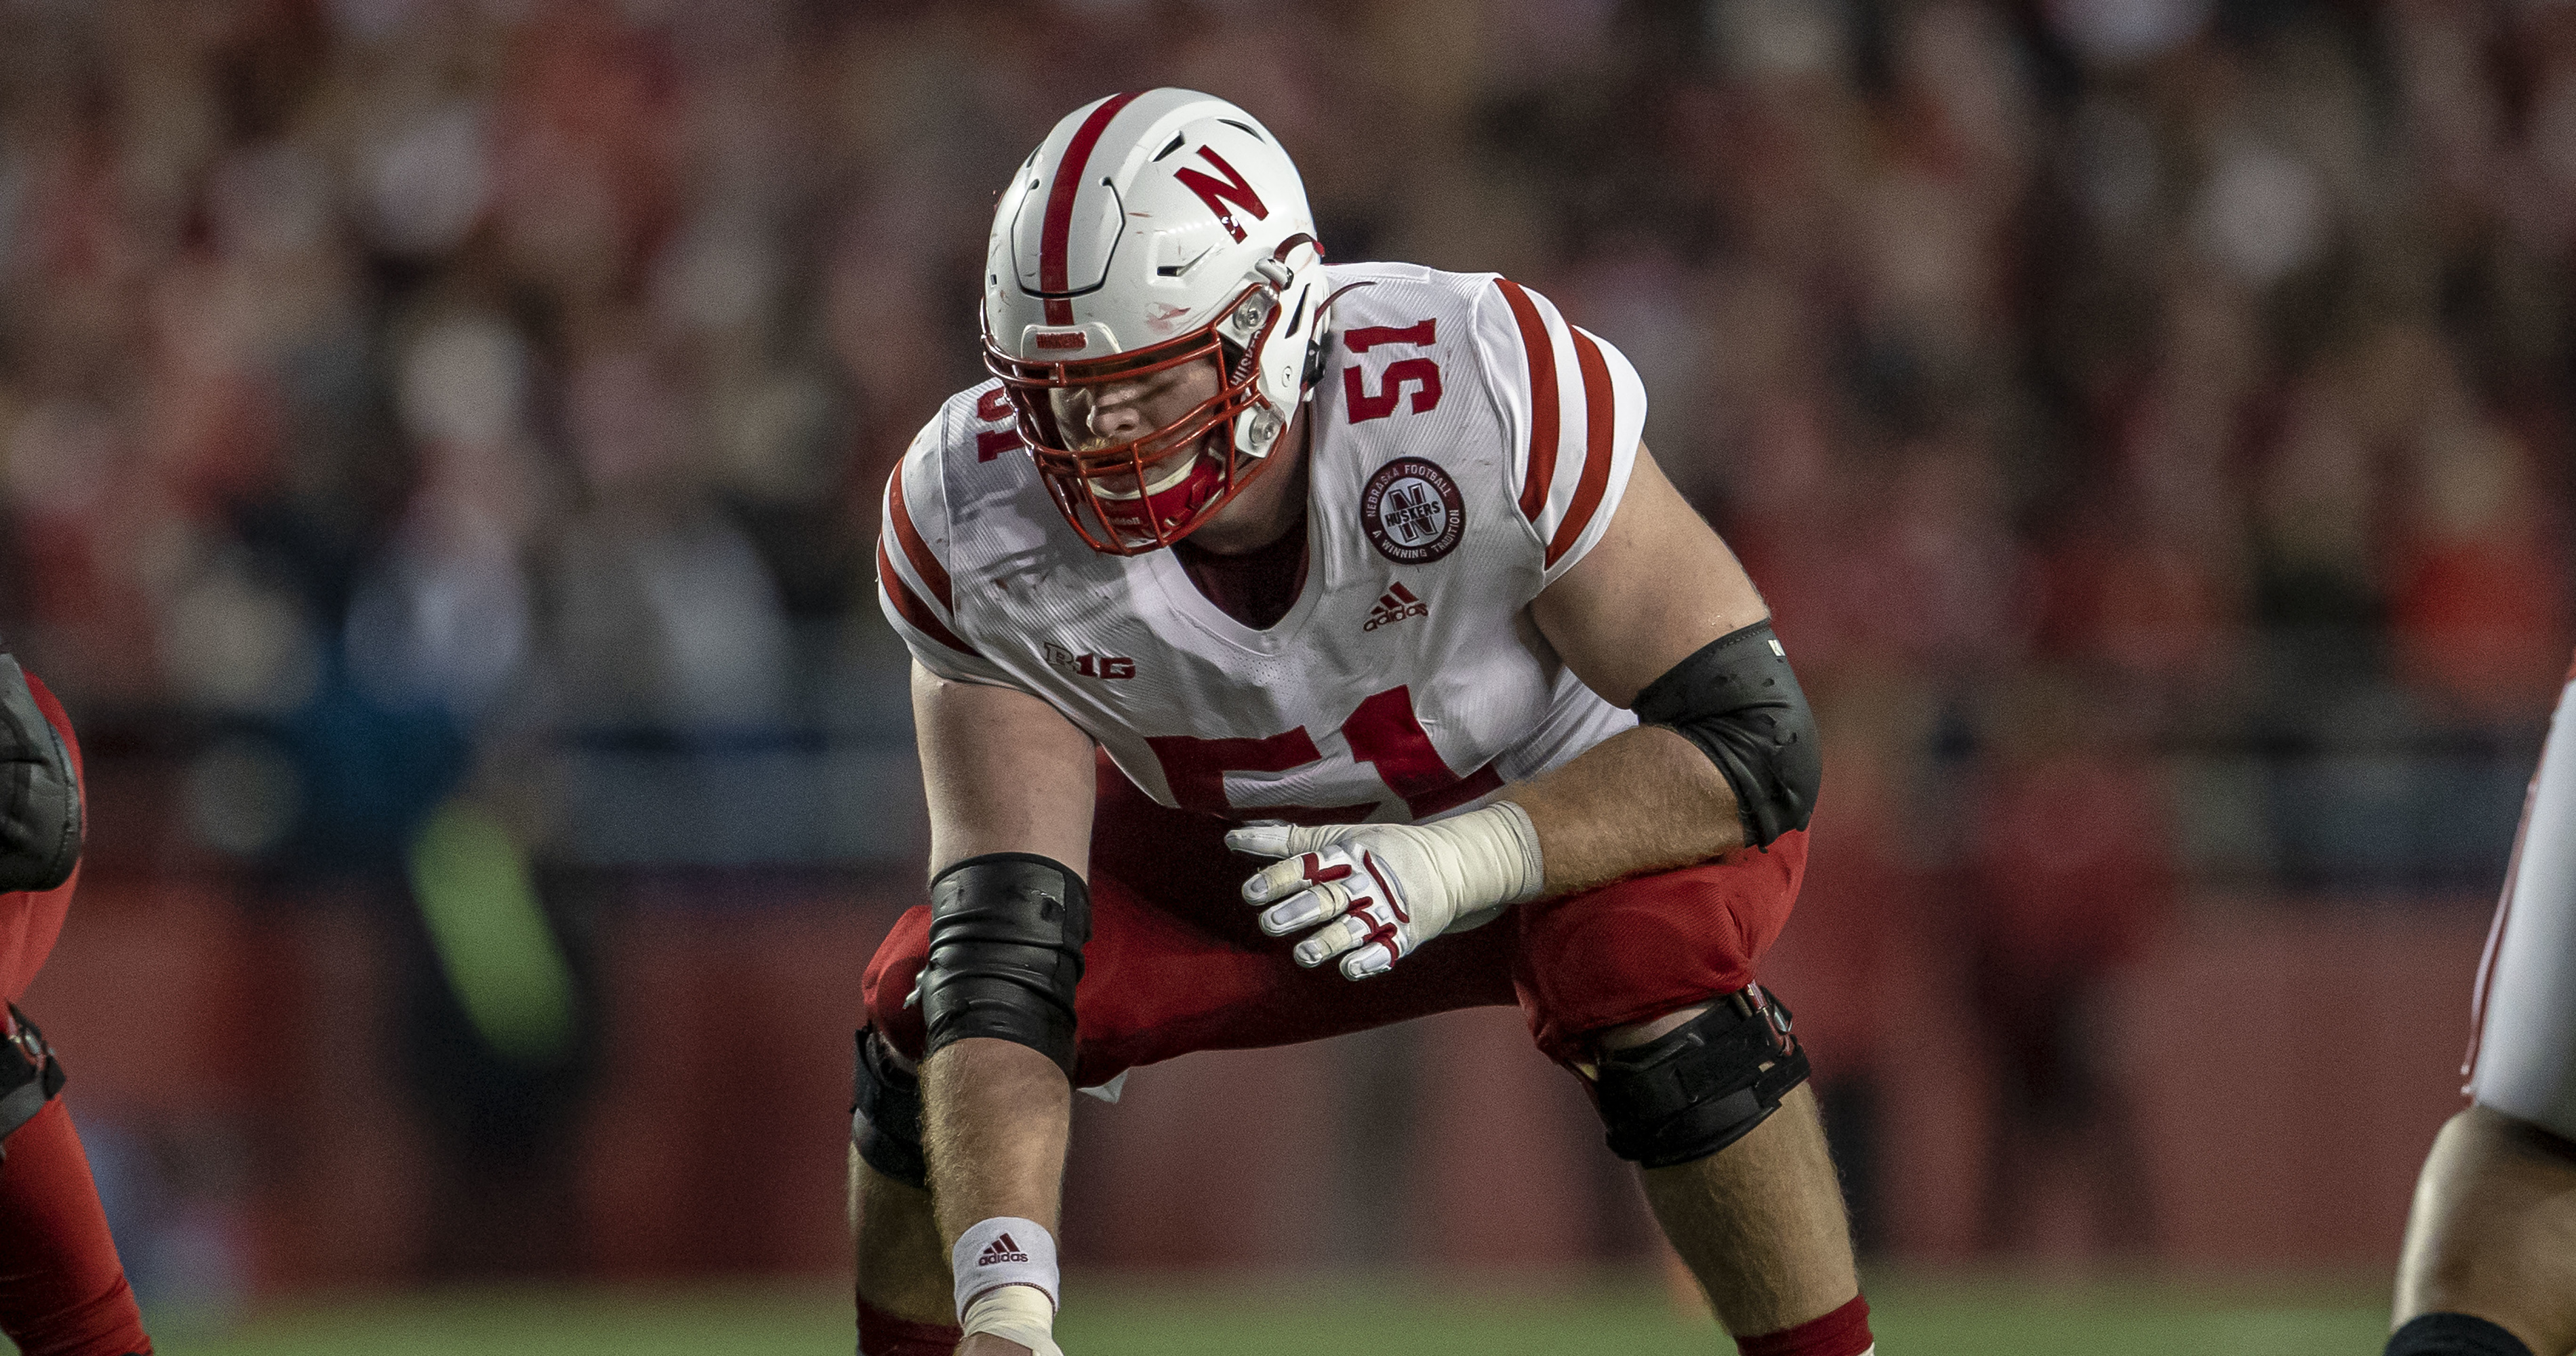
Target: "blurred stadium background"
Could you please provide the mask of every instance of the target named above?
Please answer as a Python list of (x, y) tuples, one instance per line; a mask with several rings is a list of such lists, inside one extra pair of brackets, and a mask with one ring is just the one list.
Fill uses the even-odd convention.
[[(1648, 440), (1769, 592), (1831, 743), (1810, 886), (1772, 974), (1808, 1034), (1892, 1350), (2367, 1350), (2416, 1163), (2454, 1097), (2475, 957), (2570, 636), (2569, 451), (2576, 411), (2576, 5), (2362, 0), (1013, 0), (0, 0), (0, 630), (62, 694), (89, 742), (94, 856), (62, 945), (28, 1003), (57, 1038), (135, 1283), (179, 1350), (845, 1350), (844, 1113), (860, 965), (918, 887), (923, 840), (897, 644), (872, 603), (876, 493), (916, 426), (976, 370), (972, 309), (992, 190), (1062, 112), (1114, 88), (1189, 84), (1256, 109), (1300, 158), (1332, 253), (1510, 272), (1625, 349), (1656, 400)], [(1710, 1345), (1663, 1296), (1650, 1226), (1575, 1091), (1494, 1011), (1328, 1045), (1158, 1066), (1079, 1115), (1066, 1246), (1101, 1303), (1066, 1320), (1096, 1350), (1208, 1350), (1192, 1318), (1231, 1319), (1284, 1349), (1371, 1350), (1331, 1313), (1438, 1318), (1386, 1349), (1681, 1350)], [(1419, 1311), (1395, 1288), (1260, 1289), (1390, 1265), (1440, 1299)]]

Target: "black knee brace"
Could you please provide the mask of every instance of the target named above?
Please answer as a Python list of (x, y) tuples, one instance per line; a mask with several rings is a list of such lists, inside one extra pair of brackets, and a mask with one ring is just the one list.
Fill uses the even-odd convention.
[(2530, 1349), (2509, 1331), (2487, 1320), (2460, 1313), (2434, 1313), (2419, 1316), (2395, 1330), (2385, 1349), (2386, 1356), (2532, 1356)]
[(1050, 858), (1028, 853), (993, 853), (959, 861), (932, 880), (928, 963), (919, 980), (928, 1032), (924, 1060), (960, 1038), (989, 1037), (1018, 1043), (1045, 1054), (1071, 1077), (1076, 1057), (1075, 997), (1090, 925), (1087, 886), (1075, 872)]
[(880, 1036), (870, 1028), (857, 1032), (852, 1133), (853, 1143), (863, 1161), (883, 1175), (918, 1188), (928, 1188), (926, 1163), (922, 1143), (922, 1102), (917, 1077), (899, 1067)]
[(7, 1009), (11, 1025), (10, 1033), (0, 1040), (0, 1158), (5, 1156), (5, 1138), (36, 1116), (63, 1089), (66, 1079), (61, 1065), (39, 1031), (12, 1003)]
[(1716, 1000), (1701, 1016), (1647, 1043), (1605, 1054), (1591, 1088), (1613, 1153), (1648, 1168), (1673, 1166), (1710, 1156), (1744, 1136), (1776, 1110), (1783, 1096), (1809, 1076), (1808, 1061), (1791, 1033), (1789, 1011), (1756, 985)]

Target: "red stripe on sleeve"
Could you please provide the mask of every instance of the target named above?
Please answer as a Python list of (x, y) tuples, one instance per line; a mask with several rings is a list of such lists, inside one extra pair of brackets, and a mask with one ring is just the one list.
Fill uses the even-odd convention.
[(1545, 554), (1545, 565), (1552, 566), (1577, 541), (1603, 498), (1614, 457), (1615, 392), (1608, 368), (1597, 344), (1579, 330), (1571, 330), (1584, 387), (1587, 429), (1584, 464), (1574, 498)]
[[(1062, 293), (1069, 290), (1067, 257), (1071, 216), (1089, 158), (1110, 121), (1138, 95), (1130, 91), (1112, 97), (1100, 105), (1083, 121), (1069, 144), (1050, 191), (1042, 228), (1039, 290), (1043, 293)], [(1049, 305), (1049, 323), (1071, 323), (1068, 305), (1067, 320), (1055, 321), (1056, 305)]]
[(1518, 504), (1526, 519), (1535, 522), (1544, 508), (1554, 472), (1558, 439), (1559, 401), (1553, 346), (1542, 318), (1524, 289), (1506, 278), (1496, 280), (1508, 302), (1521, 335), (1530, 374), (1532, 419), (1527, 475)]
[(880, 581), (900, 616), (909, 624), (953, 650), (980, 658), (980, 653), (950, 630), (922, 599), (915, 594), (896, 571), (881, 539), (877, 551)]
[(899, 463), (889, 482), (889, 520), (908, 559), (943, 608), (954, 612), (952, 577), (918, 532), (909, 514), (902, 482), (902, 469)]

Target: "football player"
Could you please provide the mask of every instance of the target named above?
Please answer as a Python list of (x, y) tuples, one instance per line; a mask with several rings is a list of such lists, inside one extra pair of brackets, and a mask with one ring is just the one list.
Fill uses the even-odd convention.
[(152, 1351), (106, 1223), (86, 1159), (60, 1095), (65, 1079), (60, 1063), (17, 1004), (58, 937), (76, 880), (85, 813), (79, 752), (68, 720), (50, 692), (0, 648), (0, 993), (8, 1000), (0, 1013), (0, 1327), (26, 1356), (115, 1356)]
[(1295, 165), (1253, 115), (1210, 96), (1168, 88), (1100, 99), (1063, 119), (1000, 194), (981, 305), (989, 382), (949, 399), (888, 484), (878, 564), (882, 605), (914, 654), (913, 698), (933, 833), (930, 902), (901, 918), (867, 969), (853, 1133), (860, 1349), (872, 1356), (1054, 1354), (1055, 1235), (1071, 1093), (1189, 1051), (1294, 1043), (1468, 1005), (1520, 1004), (1539, 1049), (1583, 1081), (1665, 1230), (1746, 1352), (1761, 1356), (1854, 1356), (1872, 1347), (1841, 1200), (1788, 1013), (1754, 978), (1797, 893), (1822, 760), (1807, 706), (1753, 584), (1640, 445), (1646, 395), (1623, 355), (1511, 280), (1397, 264), (1326, 265)]
[(2565, 689), (2530, 792), (2520, 834), (2478, 977), (2466, 1092), (2474, 1099), (2438, 1135), (2419, 1177), (2398, 1274), (2389, 1356), (2563, 1356), (2576, 1346), (2576, 704), (2576, 680)]

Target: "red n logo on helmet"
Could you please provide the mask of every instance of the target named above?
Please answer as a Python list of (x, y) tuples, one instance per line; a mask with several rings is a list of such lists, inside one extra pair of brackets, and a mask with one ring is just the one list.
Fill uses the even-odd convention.
[(1199, 196), (1238, 243), (1246, 234), (1235, 219), (1229, 206), (1242, 208), (1256, 220), (1266, 219), (1267, 209), (1255, 192), (1239, 173), (1211, 147), (1201, 146), (1198, 153), (1226, 177), (1221, 181), (1189, 166), (1176, 170), (1177, 179)]

